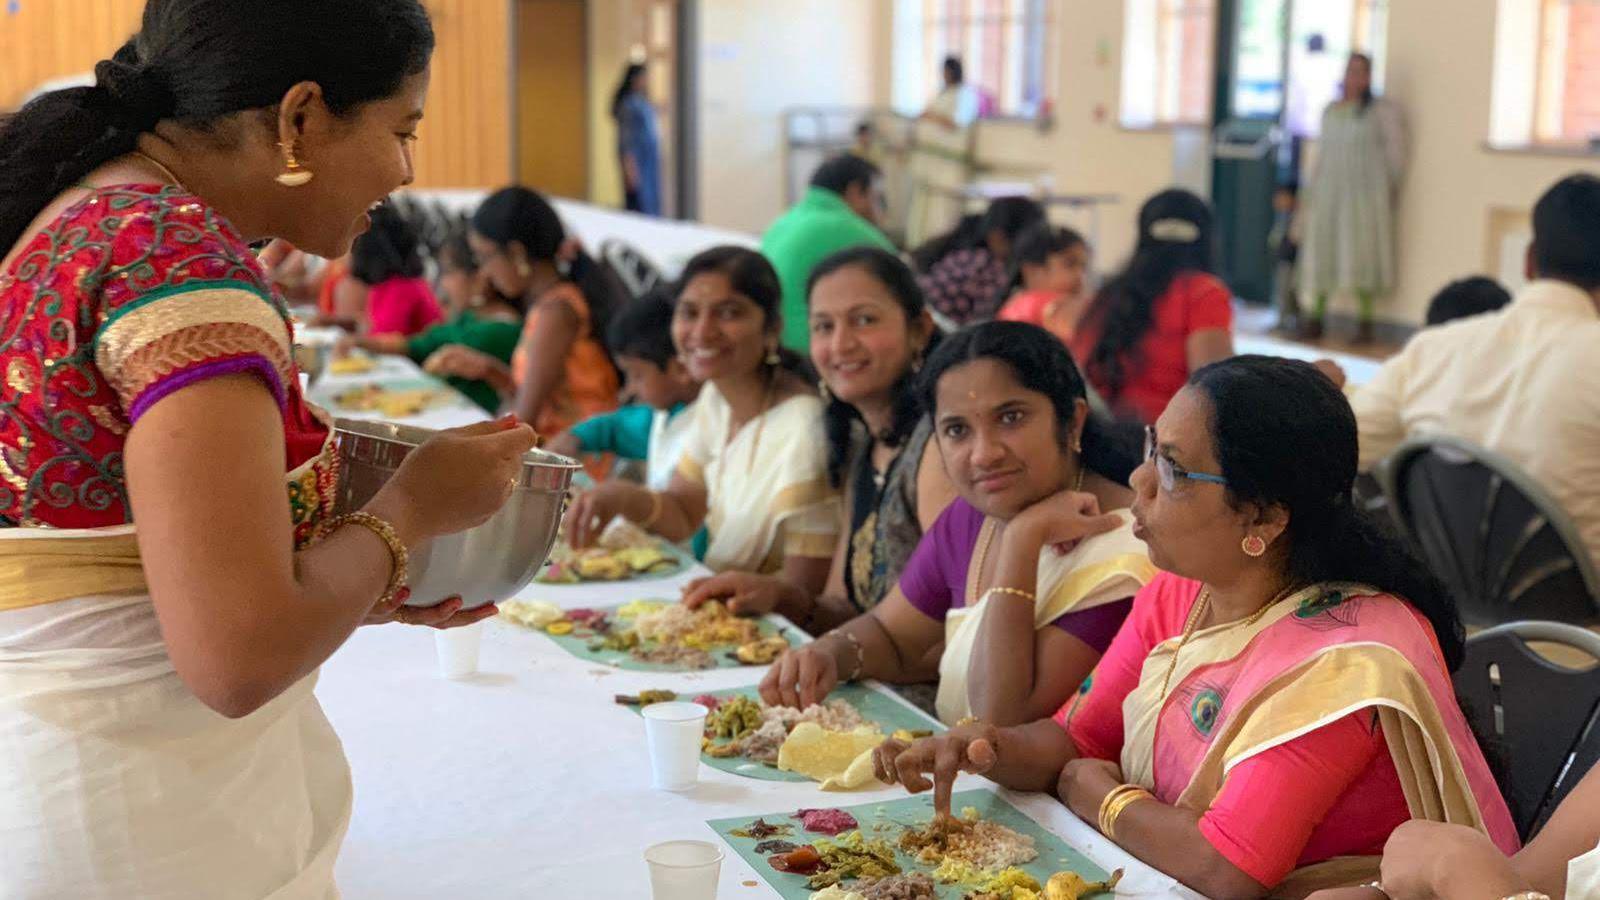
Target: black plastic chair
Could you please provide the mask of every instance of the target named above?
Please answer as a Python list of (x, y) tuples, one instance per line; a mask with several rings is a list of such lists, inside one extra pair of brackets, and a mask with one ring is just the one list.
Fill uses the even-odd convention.
[(632, 299), (640, 299), (665, 280), (661, 273), (638, 249), (624, 241), (613, 238), (603, 242), (600, 247), (601, 257), (621, 280)]
[(1509, 623), (1478, 633), (1467, 640), (1465, 661), (1454, 677), (1455, 688), (1491, 758), (1500, 757), (1502, 786), (1518, 830), (1524, 840), (1531, 838), (1600, 754), (1600, 667), (1570, 668), (1543, 657), (1530, 647), (1529, 642), (1546, 642), (1574, 649), (1600, 663), (1600, 636), (1581, 627), (1553, 622), (1532, 621)]
[(1485, 627), (1517, 620), (1537, 619), (1584, 625), (1600, 623), (1600, 584), (1586, 546), (1561, 508), (1520, 468), (1497, 454), (1452, 438), (1434, 437), (1406, 442), (1378, 471), (1391, 512), (1432, 570), (1451, 590), (1466, 624)]

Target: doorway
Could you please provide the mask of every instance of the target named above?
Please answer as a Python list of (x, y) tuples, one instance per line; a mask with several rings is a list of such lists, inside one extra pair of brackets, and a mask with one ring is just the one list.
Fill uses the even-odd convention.
[(1236, 296), (1250, 302), (1265, 303), (1271, 299), (1273, 279), (1269, 237), (1273, 224), (1273, 194), (1281, 178), (1279, 157), (1287, 86), (1290, 0), (1221, 0), (1218, 6), (1217, 62), (1213, 117), (1213, 201), (1218, 222), (1222, 274)]
[(690, 106), (681, 99), (689, 95), (692, 72), (687, 51), (691, 43), (687, 35), (693, 12), (690, 0), (609, 0), (598, 7), (604, 12), (597, 20), (592, 53), (596, 68), (591, 82), (603, 96), (594, 131), (606, 145), (593, 148), (597, 177), (591, 180), (594, 196), (612, 198), (620, 205), (623, 192), (610, 103), (623, 70), (632, 63), (646, 65), (647, 94), (656, 115), (662, 214), (667, 217), (684, 217), (687, 211), (683, 173)]
[(1346, 60), (1351, 52), (1366, 52), (1374, 58), (1374, 85), (1381, 90), (1384, 70), (1388, 0), (1219, 0), (1211, 175), (1222, 253), (1222, 273), (1238, 297), (1253, 302), (1269, 302), (1273, 289), (1273, 265), (1269, 237), (1274, 224), (1273, 194), (1279, 186), (1299, 182), (1313, 158), (1323, 110), (1337, 95)]

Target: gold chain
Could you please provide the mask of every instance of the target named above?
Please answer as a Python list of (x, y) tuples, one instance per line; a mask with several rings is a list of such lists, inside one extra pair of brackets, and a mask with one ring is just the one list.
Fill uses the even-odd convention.
[[(767, 386), (763, 396), (761, 409), (754, 418), (756, 429), (753, 435), (752, 449), (747, 458), (747, 475), (753, 471), (754, 463), (759, 450), (759, 446), (765, 422), (765, 414), (770, 410), (776, 389), (776, 374)], [(738, 434), (749, 422), (747, 421), (725, 439), (723, 458), (723, 463), (717, 473), (715, 488), (721, 492), (724, 478), (729, 468), (734, 464), (727, 451)]]
[[(1203, 589), (1201, 596), (1191, 610), (1178, 645), (1173, 652), (1173, 657), (1164, 677), (1160, 696), (1164, 701), (1168, 695), (1171, 680), (1178, 665), (1180, 653), (1197, 631), (1199, 623), (1209, 608), (1211, 597), (1211, 591), (1208, 587)], [(1291, 594), (1291, 589), (1285, 589), (1248, 617), (1235, 623), (1229, 627), (1250, 626), (1256, 624), (1280, 601)]]
[(181, 189), (186, 190), (180, 178), (167, 166), (140, 150), (132, 150), (130, 155), (138, 157), (158, 170), (175, 186)]
[(980, 532), (976, 569), (972, 573), (973, 582), (968, 589), (967, 605), (972, 606), (977, 597), (977, 590), (984, 577), (984, 568), (989, 550), (994, 538), (994, 534), (997, 529), (991, 526), (991, 522), (986, 518)]
[(752, 472), (759, 449), (759, 445), (766, 420), (765, 416), (770, 410), (776, 394), (778, 375), (774, 373), (768, 384), (764, 394), (761, 410), (758, 416), (757, 427), (753, 437), (752, 450), (747, 460), (747, 475)]

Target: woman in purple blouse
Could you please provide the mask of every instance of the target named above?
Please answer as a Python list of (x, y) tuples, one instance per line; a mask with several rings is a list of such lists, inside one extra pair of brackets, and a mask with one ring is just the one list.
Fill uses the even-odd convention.
[(1030, 721), (1059, 708), (1089, 673), (1127, 614), (1132, 597), (1156, 572), (1133, 533), (1126, 479), (1138, 461), (1137, 446), (1116, 439), (1106, 424), (1090, 416), (1083, 379), (1060, 342), (1038, 326), (997, 321), (968, 329), (943, 342), (925, 368), (919, 387), (946, 473), (960, 494), (923, 537), (895, 588), (883, 603), (775, 662), (760, 686), (765, 701), (801, 707), (820, 701), (840, 682), (869, 677), (893, 683), (918, 683), (939, 676), (937, 712), (949, 724), (972, 716), (998, 725)]

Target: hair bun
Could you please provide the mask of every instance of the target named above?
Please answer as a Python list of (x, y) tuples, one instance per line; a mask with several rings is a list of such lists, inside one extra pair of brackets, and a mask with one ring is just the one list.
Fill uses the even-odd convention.
[(159, 121), (172, 115), (176, 109), (176, 98), (166, 80), (156, 69), (141, 59), (134, 38), (128, 41), (109, 59), (102, 61), (95, 66), (96, 87), (106, 92), (119, 116), (119, 124), (133, 131), (148, 131)]

